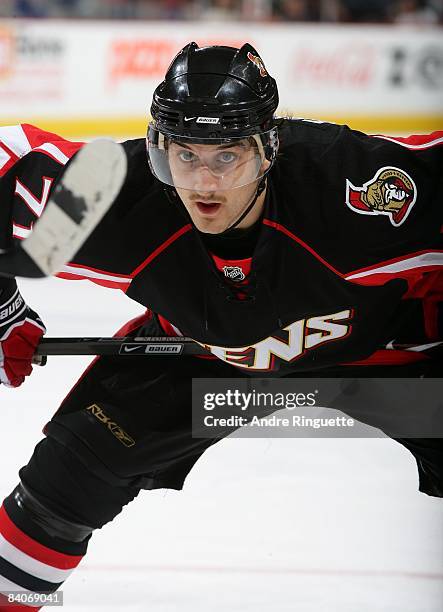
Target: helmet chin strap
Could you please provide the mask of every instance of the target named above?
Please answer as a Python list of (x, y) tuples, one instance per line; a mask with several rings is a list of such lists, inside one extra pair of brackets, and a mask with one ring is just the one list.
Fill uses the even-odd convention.
[[(247, 216), (254, 206), (256, 202), (259, 197), (263, 192), (266, 187), (266, 177), (262, 177), (258, 185), (255, 193), (250, 202), (246, 208), (242, 213), (238, 219), (222, 232), (215, 234), (219, 236), (224, 236), (230, 232), (240, 224), (243, 219)], [(175, 189), (171, 187), (164, 187), (164, 191), (169, 201), (179, 207), (183, 211), (184, 207)], [(191, 219), (191, 223), (193, 224)]]
[(261, 195), (266, 187), (266, 177), (262, 177), (258, 185), (256, 192), (248, 206), (246, 208), (237, 220), (226, 229), (224, 231), (217, 234), (219, 236), (225, 235), (238, 226), (241, 222), (249, 213), (251, 211), (260, 195)]

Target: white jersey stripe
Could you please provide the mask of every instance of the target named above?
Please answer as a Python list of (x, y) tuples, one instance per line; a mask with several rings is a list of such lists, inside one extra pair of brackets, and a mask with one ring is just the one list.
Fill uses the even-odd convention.
[(33, 213), (39, 218), (42, 214), (48, 200), (51, 186), (53, 182), (52, 178), (43, 177), (43, 184), (41, 200), (38, 200), (17, 178), (15, 192), (26, 204)]
[(17, 224), (13, 223), (13, 237), (16, 238), (23, 239), (29, 236), (32, 231), (32, 228), (26, 228)]
[(5, 165), (10, 161), (11, 157), (0, 145), (0, 172)]
[(21, 125), (16, 126), (6, 126), (0, 128), (0, 141), (4, 143), (14, 154), (21, 158), (32, 150), (32, 147)]
[(69, 157), (66, 156), (57, 146), (53, 144), (48, 142), (41, 145), (33, 150), (36, 151), (42, 151), (47, 153), (60, 163), (64, 165), (69, 161)]
[(427, 253), (417, 256), (405, 259), (389, 264), (383, 265), (379, 267), (375, 267), (361, 272), (345, 276), (346, 280), (352, 280), (378, 274), (395, 274), (404, 271), (417, 269), (429, 266), (443, 266), (443, 253), (433, 252), (435, 253)]
[[(11, 150), (19, 159), (31, 151), (41, 151), (48, 154), (60, 163), (64, 165), (69, 161), (69, 157), (64, 154), (59, 147), (52, 143), (48, 142), (44, 143), (33, 149), (21, 124), (14, 126), (8, 126), (0, 127), (0, 143), (3, 142), (7, 148)], [(9, 161), (10, 157), (5, 150), (0, 147), (0, 170)]]
[(170, 324), (172, 328), (178, 337), (179, 336), (183, 336), (183, 334), (176, 326), (171, 323)]
[(438, 138), (426, 143), (418, 144), (414, 144), (401, 141), (391, 137), (381, 135), (377, 135), (376, 138), (381, 138), (388, 141), (393, 142), (404, 147), (408, 148), (412, 150), (422, 150), (426, 149), (431, 148), (440, 144), (443, 144), (443, 137)]
[(427, 344), (419, 345), (405, 349), (412, 352), (418, 352), (427, 350), (443, 344), (443, 341), (437, 341), (439, 342), (435, 342)]
[(63, 570), (45, 564), (29, 556), (18, 549), (10, 543), (0, 534), (0, 556), (19, 569), (39, 579), (54, 583), (64, 582), (73, 571), (73, 569)]
[(77, 267), (71, 264), (72, 265), (66, 265), (59, 271), (62, 273), (70, 274), (87, 278), (93, 278), (108, 281), (124, 284), (129, 284), (132, 280), (132, 278), (128, 277), (113, 276), (113, 275), (81, 267)]

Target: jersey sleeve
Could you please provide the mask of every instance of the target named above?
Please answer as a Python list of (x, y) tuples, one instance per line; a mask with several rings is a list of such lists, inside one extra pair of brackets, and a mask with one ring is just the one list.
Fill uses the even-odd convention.
[(341, 154), (346, 161), (346, 205), (351, 212), (368, 217), (383, 217), (393, 231), (401, 228), (400, 232), (406, 241), (415, 237), (419, 239), (420, 232), (426, 225), (431, 232), (434, 227), (440, 232), (443, 222), (442, 172), (443, 168), (443, 131), (438, 131), (425, 135), (414, 135), (407, 137), (397, 137), (382, 135), (369, 136), (346, 128), (339, 146)]
[(84, 145), (80, 142), (70, 142), (54, 134), (24, 123), (23, 125), (0, 127), (0, 249), (12, 248), (14, 241), (24, 240), (30, 233), (34, 223), (43, 213), (52, 188), (62, 170), (72, 156)]
[[(0, 249), (8, 250), (29, 236), (37, 219), (42, 215), (52, 190), (66, 165), (84, 143), (69, 141), (57, 135), (27, 124), (14, 126), (0, 127)], [(144, 203), (139, 202), (141, 195), (148, 192), (152, 182), (145, 163), (144, 140), (123, 142), (129, 161), (128, 177), (122, 190), (110, 210), (73, 259), (65, 265), (56, 276), (70, 280), (88, 280), (101, 285), (126, 291), (132, 279), (132, 273), (144, 256), (144, 239), (133, 245), (132, 238), (136, 228), (145, 226)]]
[(400, 137), (381, 135), (369, 136), (347, 129), (338, 147), (346, 164), (346, 172), (342, 179), (344, 183), (344, 202), (346, 209), (343, 226), (351, 244), (354, 255), (344, 262), (346, 279), (350, 282), (368, 286), (380, 285), (395, 279), (406, 280), (408, 288), (401, 305), (408, 328), (423, 329), (420, 337), (432, 341), (442, 340), (443, 330), (443, 130), (431, 134)]
[(282, 159), (284, 172), (280, 183), (286, 187), (282, 196), (287, 202), (287, 215), (294, 234), (343, 279), (353, 284), (376, 287), (400, 279), (405, 289), (395, 325), (407, 328), (405, 336), (398, 335), (404, 342), (441, 340), (443, 334), (443, 132), (405, 137), (365, 134), (345, 126), (303, 121), (290, 123), (287, 151)]
[(346, 129), (336, 152), (338, 158), (344, 161), (341, 177), (343, 200), (341, 219), (342, 237), (350, 247), (348, 256), (344, 253), (342, 262), (343, 270), (349, 280), (366, 284), (378, 284), (381, 280), (400, 276), (409, 280), (418, 280), (425, 273), (432, 272), (438, 275), (440, 285), (443, 265), (443, 131), (407, 137), (369, 136)]
[(422, 256), (440, 259), (442, 250), (443, 200), (443, 131), (421, 136), (397, 137), (379, 135), (371, 136), (339, 125), (308, 122), (304, 121), (291, 121), (287, 147), (281, 158), (282, 175), (279, 179), (281, 198), (287, 201), (287, 212), (291, 225), (301, 238), (343, 275), (348, 275), (398, 259)]

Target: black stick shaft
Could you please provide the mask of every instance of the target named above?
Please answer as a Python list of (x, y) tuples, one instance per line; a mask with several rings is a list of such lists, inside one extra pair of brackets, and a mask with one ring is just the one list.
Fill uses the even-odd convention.
[(209, 353), (203, 347), (189, 338), (183, 337), (108, 337), (103, 338), (95, 337), (91, 338), (43, 338), (37, 348), (36, 356), (65, 355), (111, 355), (134, 356), (204, 355)]
[[(43, 338), (37, 348), (33, 361), (37, 365), (45, 365), (48, 356), (77, 355), (151, 356), (210, 355), (209, 351), (189, 337), (113, 337), (67, 338)], [(394, 348), (398, 350), (428, 350), (437, 349), (441, 351), (443, 341), (420, 346), (412, 344), (396, 344)]]
[[(63, 337), (43, 338), (38, 346), (35, 354), (39, 356), (66, 355), (140, 355), (209, 355), (209, 351), (189, 337), (156, 337), (93, 337), (89, 338), (75, 337)], [(428, 350), (432, 348), (442, 347), (443, 341), (420, 346), (416, 344), (395, 344), (394, 349), (399, 350)], [(387, 348), (381, 345), (380, 349)]]

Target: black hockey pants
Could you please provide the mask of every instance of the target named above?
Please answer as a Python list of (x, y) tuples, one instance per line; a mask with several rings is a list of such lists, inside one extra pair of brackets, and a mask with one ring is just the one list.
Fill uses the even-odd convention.
[[(107, 358), (96, 359), (65, 400), (44, 431), (47, 437), (38, 444), (30, 461), (20, 472), (23, 485), (49, 512), (74, 525), (87, 526), (91, 531), (111, 521), (142, 489), (168, 488), (181, 489), (187, 475), (200, 456), (217, 440), (191, 438), (191, 378), (232, 378), (244, 376), (238, 369), (219, 361), (192, 357), (143, 359), (139, 357)], [(3, 510), (8, 515), (0, 518), (0, 529), (18, 530), (19, 538), (25, 533), (33, 542), (52, 549), (59, 555), (72, 556), (80, 558), (85, 554), (89, 536), (76, 543), (50, 534), (41, 518), (37, 521), (19, 505), (17, 495), (11, 494), (5, 501)], [(398, 439), (417, 459), (421, 491), (443, 498), (443, 439), (429, 439)], [(31, 590), (43, 585), (9, 563), (2, 568), (0, 560), (0, 577), (6, 574), (11, 583), (22, 585)], [(127, 333), (138, 335), (159, 335), (156, 319), (150, 319), (142, 329), (135, 327)], [(52, 580), (48, 573), (48, 584), (57, 586), (62, 583), (65, 574), (59, 572)], [(420, 375), (410, 370), (404, 376)], [(390, 375), (401, 376), (401, 370)], [(370, 376), (378, 376), (373, 370)], [(331, 376), (335, 373), (321, 374)]]

